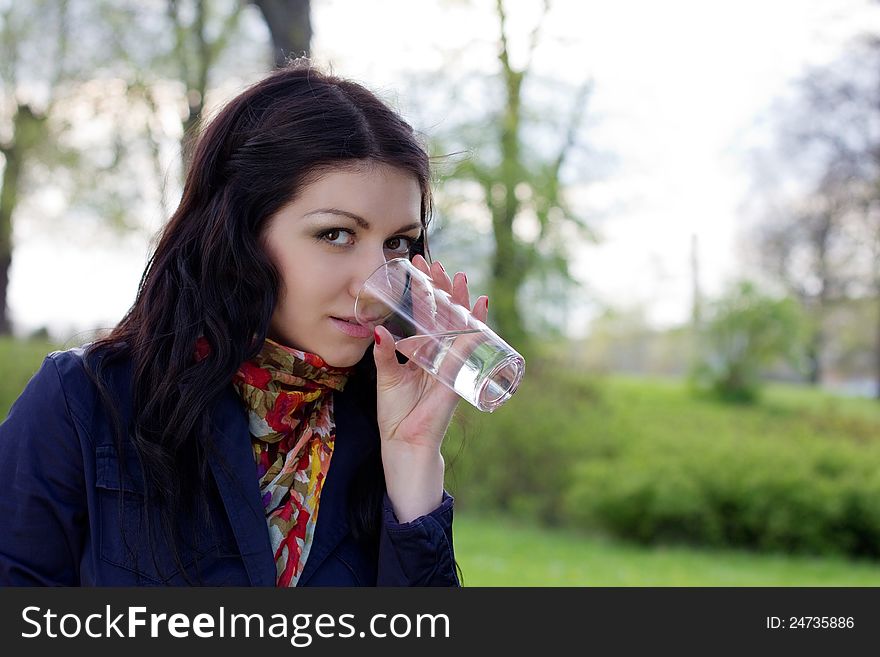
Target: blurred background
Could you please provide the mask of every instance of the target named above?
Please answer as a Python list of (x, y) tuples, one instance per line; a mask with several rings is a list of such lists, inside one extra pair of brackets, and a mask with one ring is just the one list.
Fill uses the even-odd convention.
[(429, 237), (432, 253), (450, 271), (467, 271), (474, 293), (491, 296), (490, 324), (528, 359), (527, 376), (514, 398), (491, 416), (461, 405), (445, 445), (449, 488), (457, 498), (456, 547), (466, 585), (843, 585), (880, 585), (880, 3), (872, 0), (600, 1), (407, 0), (0, 0), (0, 419), (49, 351), (81, 345), (113, 326), (131, 304), (158, 231), (178, 202), (190, 143), (202, 120), (289, 55), (309, 53), (317, 64), (374, 89), (421, 132), (434, 158), (437, 207)]

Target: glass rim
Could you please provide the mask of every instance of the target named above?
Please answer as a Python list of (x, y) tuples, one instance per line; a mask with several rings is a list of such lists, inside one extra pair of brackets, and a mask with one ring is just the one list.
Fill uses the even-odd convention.
[[(516, 391), (524, 376), (525, 370), (525, 359), (518, 353), (509, 353), (494, 365), (476, 393), (477, 399), (481, 401), (477, 404), (478, 410), (491, 412), (507, 401)], [(494, 399), (484, 402), (481, 400), (483, 391), (489, 386), (494, 375), (510, 365), (516, 365), (516, 375), (509, 386), (501, 395)]]
[(412, 265), (415, 269), (419, 270), (412, 263), (411, 259), (406, 257), (401, 256), (387, 260), (383, 263), (370, 272), (370, 273), (365, 280), (364, 285), (375, 273), (391, 264), (399, 261), (406, 262)]
[(399, 262), (403, 262), (407, 263), (418, 272), (424, 275), (426, 274), (413, 265), (411, 259), (401, 256), (386, 260), (386, 261), (371, 271), (359, 288), (354, 304), (354, 318), (357, 323), (362, 326), (367, 326), (369, 329), (369, 324), (363, 324), (358, 317), (359, 302), (366, 286), (367, 281), (371, 279), (376, 273), (394, 263)]

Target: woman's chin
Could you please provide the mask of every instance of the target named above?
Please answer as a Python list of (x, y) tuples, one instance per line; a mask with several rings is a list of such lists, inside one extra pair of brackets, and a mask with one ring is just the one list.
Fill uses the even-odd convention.
[(372, 342), (363, 348), (352, 351), (348, 350), (335, 350), (334, 353), (328, 353), (325, 357), (323, 354), (319, 354), (326, 364), (332, 367), (343, 368), (352, 367), (356, 365), (363, 359), (372, 344)]

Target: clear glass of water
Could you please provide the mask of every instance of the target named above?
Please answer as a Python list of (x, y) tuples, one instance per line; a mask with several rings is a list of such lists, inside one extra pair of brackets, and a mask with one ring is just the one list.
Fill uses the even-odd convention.
[(490, 328), (471, 314), (468, 309), (458, 304), (444, 291), (435, 287), (431, 278), (418, 269), (407, 258), (397, 258), (388, 261), (373, 272), (364, 283), (355, 301), (355, 320), (371, 330), (380, 325), (387, 329), (395, 339), (395, 349), (481, 411), (492, 412), (512, 396), (520, 383), (525, 369), (525, 359)]

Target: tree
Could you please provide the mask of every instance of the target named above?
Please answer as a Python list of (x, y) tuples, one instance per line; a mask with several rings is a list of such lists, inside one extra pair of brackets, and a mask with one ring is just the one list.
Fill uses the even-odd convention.
[[(217, 84), (220, 71), (229, 76), (230, 53), (236, 53), (238, 60), (264, 59), (266, 53), (258, 48), (255, 58), (252, 38), (244, 31), (243, 18), (248, 4), (243, 0), (163, 0), (154, 4), (135, 3), (128, 0), (106, 0), (108, 4), (101, 18), (112, 41), (108, 56), (114, 62), (117, 75), (126, 81), (129, 102), (143, 107), (153, 116), (159, 116), (169, 103), (169, 82), (177, 82), (181, 109), (179, 143), (182, 171), (186, 170), (191, 144), (204, 113), (208, 94)], [(155, 152), (159, 150), (159, 143), (168, 136), (167, 131), (154, 129), (147, 122), (143, 127), (144, 137), (150, 141)]]
[(782, 175), (775, 181), (776, 195), (785, 199), (771, 204), (756, 235), (765, 270), (801, 301), (812, 317), (814, 326), (810, 349), (810, 380), (817, 383), (821, 377), (821, 360), (828, 338), (823, 325), (833, 305), (872, 297), (877, 309), (876, 370), (877, 394), (880, 399), (880, 278), (877, 274), (878, 237), (880, 223), (873, 209), (880, 200), (880, 39), (867, 39), (856, 43), (850, 51), (830, 65), (810, 71), (799, 83), (795, 100), (782, 115), (783, 124), (779, 131)]
[(280, 68), (292, 57), (309, 54), (312, 36), (312, 32), (309, 0), (252, 0), (262, 13), (271, 35), (275, 65)]
[(760, 387), (762, 368), (781, 360), (796, 364), (799, 360), (804, 331), (804, 322), (798, 304), (789, 298), (775, 299), (761, 293), (753, 283), (741, 281), (708, 308), (708, 317), (704, 325), (701, 338), (701, 356), (690, 378), (698, 389), (711, 392), (726, 401), (747, 402), (755, 400)]
[[(189, 150), (205, 108), (206, 97), (223, 54), (239, 40), (246, 42), (240, 32), (245, 0), (229, 0), (222, 2), (207, 0), (166, 0), (165, 16), (168, 23), (157, 22), (161, 31), (167, 29), (173, 37), (170, 49), (164, 52), (160, 46), (145, 60), (138, 62), (131, 59), (127, 44), (121, 44), (120, 57), (136, 65), (132, 67), (130, 78), (133, 82), (131, 89), (158, 112), (160, 103), (152, 84), (165, 77), (183, 82), (186, 107), (182, 120), (181, 154), (184, 170), (189, 162)], [(312, 34), (310, 19), (310, 3), (306, 0), (253, 0), (268, 28), (273, 43), (274, 63), (279, 66), (284, 64), (289, 56), (308, 52)], [(162, 34), (156, 34), (156, 43), (162, 43)], [(130, 11), (138, 10), (123, 3), (123, 7)], [(134, 23), (138, 30), (143, 30), (142, 24)]]
[[(242, 38), (239, 19), (244, 5), (240, 0), (163, 0), (153, 3), (135, 3), (130, 0), (38, 0), (28, 3), (0, 1), (0, 152), (3, 164), (0, 194), (0, 334), (11, 330), (6, 303), (13, 247), (12, 236), (16, 210), (31, 198), (31, 189), (59, 191), (70, 217), (84, 215), (72, 211), (74, 207), (114, 228), (144, 228), (143, 212), (164, 185), (169, 140), (180, 140), (181, 153), (204, 109), (205, 98), (223, 54), (228, 58), (230, 47), (247, 48), (247, 55), (236, 57), (236, 62), (253, 57), (252, 39)], [(168, 110), (181, 100), (180, 133), (168, 132)], [(155, 179), (144, 178), (144, 162), (153, 161)], [(86, 230), (70, 232), (86, 240)]]
[(30, 175), (30, 166), (35, 158), (51, 161), (51, 138), (49, 117), (56, 103), (60, 86), (66, 75), (66, 52), (68, 41), (68, 2), (41, 2), (29, 3), (5, 3), (0, 14), (0, 39), (3, 51), (0, 68), (0, 92), (5, 134), (0, 134), (0, 151), (4, 162), (0, 196), (0, 334), (9, 334), (11, 330), (7, 304), (8, 289), (13, 250), (13, 219)]
[(827, 338), (826, 319), (831, 308), (845, 298), (846, 290), (852, 276), (849, 265), (857, 247), (848, 236), (847, 225), (849, 200), (846, 185), (827, 176), (813, 193), (777, 208), (760, 226), (757, 232), (758, 252), (764, 269), (783, 284), (788, 293), (798, 300), (810, 319), (810, 336), (807, 348), (807, 380), (814, 385), (821, 383), (823, 370), (823, 355)]
[(167, 0), (166, 12), (173, 37), (173, 48), (171, 62), (176, 78), (184, 83), (187, 110), (182, 120), (183, 134), (181, 141), (181, 150), (184, 168), (188, 165), (190, 145), (198, 122), (201, 118), (210, 81), (209, 77), (213, 67), (237, 30), (243, 5), (239, 0), (235, 0), (223, 11), (219, 3), (206, 0)]
[[(489, 290), (492, 317), (502, 336), (523, 350), (528, 350), (530, 343), (528, 330), (520, 306), (522, 293), (529, 284), (538, 281), (548, 293), (555, 289), (548, 281), (561, 281), (563, 289), (578, 284), (568, 270), (568, 253), (573, 237), (595, 239), (586, 222), (576, 214), (567, 199), (561, 175), (578, 142), (578, 134), (592, 86), (585, 82), (567, 101), (566, 122), (561, 129), (552, 131), (552, 138), (558, 142), (554, 151), (548, 154), (548, 149), (530, 147), (527, 136), (536, 124), (525, 102), (524, 90), (529, 80), (533, 55), (540, 42), (543, 19), (551, 7), (544, 1), (542, 15), (529, 36), (528, 54), (524, 65), (518, 66), (513, 63), (506, 8), (503, 0), (495, 0), (499, 29), (498, 56), (499, 71), (497, 79), (501, 98), (500, 108), (488, 117), (483, 116), (455, 128), (460, 136), (470, 140), (466, 149), (474, 153), (451, 168), (450, 178), (476, 183), (480, 191), (480, 200), (491, 218), (493, 249), (490, 255)], [(564, 291), (557, 289), (552, 302), (557, 306)], [(516, 230), (520, 222), (534, 226), (532, 230)], [(567, 231), (568, 226), (575, 228), (575, 236)]]

